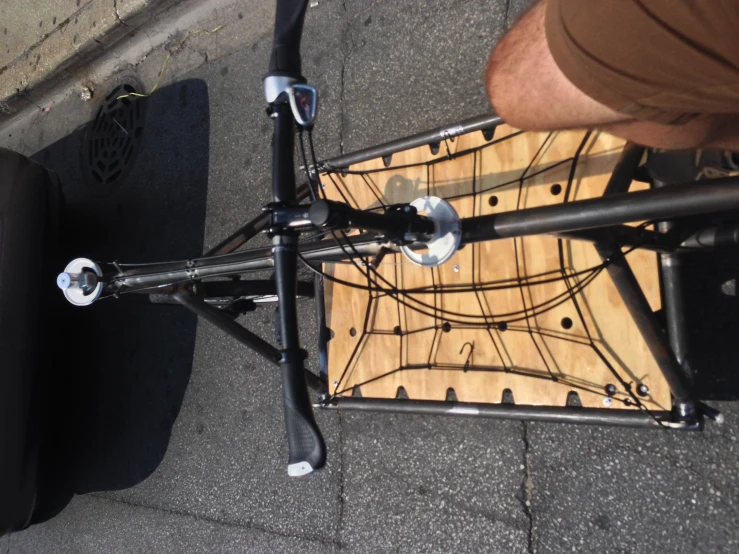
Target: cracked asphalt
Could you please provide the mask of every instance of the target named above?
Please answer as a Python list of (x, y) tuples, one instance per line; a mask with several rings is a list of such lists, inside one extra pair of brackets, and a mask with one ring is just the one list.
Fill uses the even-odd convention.
[[(725, 413), (726, 423), (692, 434), (394, 415), (317, 413), (329, 450), (328, 466), (307, 479), (288, 479), (278, 372), (207, 324), (200, 324), (171, 307), (121, 304), (101, 303), (77, 317), (75, 329), (85, 329), (88, 365), (65, 369), (64, 378), (74, 383), (65, 404), (76, 406), (62, 424), (71, 499), (54, 518), (0, 540), (0, 552), (354, 552), (646, 553), (739, 552), (739, 407), (726, 401), (739, 398), (732, 341), (700, 337), (696, 366), (702, 394)], [(86, 123), (95, 113), (74, 97), (1, 136), (0, 145), (20, 150), (61, 173), (70, 207), (83, 224), (75, 253), (134, 261), (186, 255), (213, 244), (255, 214), (268, 201), (270, 176), (269, 127), (265, 117), (261, 78), (269, 55), (271, 24), (259, 2), (245, 2), (240, 10), (213, 14), (215, 24), (233, 20), (220, 37), (218, 56), (207, 43), (191, 44), (172, 60), (165, 86), (149, 99), (146, 129), (137, 161), (121, 189), (100, 196), (85, 183), (79, 153)], [(489, 111), (481, 80), (489, 52), (528, 2), (518, 0), (321, 0), (308, 13), (303, 44), (304, 72), (322, 97), (316, 134), (319, 157), (326, 157)], [(711, 299), (720, 282), (739, 273), (728, 261), (715, 268), (703, 260), (692, 277), (701, 293), (691, 300), (691, 318), (703, 328), (719, 315), (724, 330), (736, 330), (737, 298)], [(151, 87), (164, 56), (154, 54), (130, 71)], [(244, 323), (263, 337), (272, 338), (270, 310), (245, 315)], [(303, 343), (316, 345), (311, 302), (301, 304)]]

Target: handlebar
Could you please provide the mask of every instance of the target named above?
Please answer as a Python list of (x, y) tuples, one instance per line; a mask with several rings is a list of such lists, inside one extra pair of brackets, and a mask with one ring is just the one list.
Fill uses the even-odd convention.
[[(298, 236), (294, 229), (285, 228), (274, 231), (272, 241), (277, 293), (279, 302), (279, 320), (281, 341), (280, 362), (285, 423), (289, 448), (288, 475), (301, 476), (319, 469), (325, 464), (326, 448), (320, 431), (315, 421), (304, 375), (305, 351), (300, 348), (297, 313), (297, 284)], [(287, 96), (282, 94), (270, 99), (270, 115), (274, 124), (272, 142), (272, 199), (275, 204), (288, 207), (297, 205), (297, 199), (294, 166), (295, 120)], [(269, 64), (269, 77), (284, 77), (302, 81), (300, 54), (299, 50), (307, 0), (277, 0), (273, 49)]]
[(301, 69), (300, 46), (304, 19), (308, 0), (277, 0), (273, 44), (273, 48), (269, 64), (269, 73), (273, 75), (283, 75), (300, 79), (302, 75)]

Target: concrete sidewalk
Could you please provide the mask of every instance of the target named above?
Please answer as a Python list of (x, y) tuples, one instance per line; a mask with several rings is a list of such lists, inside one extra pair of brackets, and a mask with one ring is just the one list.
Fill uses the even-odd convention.
[(154, 20), (177, 3), (177, 0), (4, 0), (0, 4), (0, 122), (16, 113), (68, 78), (73, 77), (84, 79), (86, 66), (119, 42), (135, 34), (144, 23)]

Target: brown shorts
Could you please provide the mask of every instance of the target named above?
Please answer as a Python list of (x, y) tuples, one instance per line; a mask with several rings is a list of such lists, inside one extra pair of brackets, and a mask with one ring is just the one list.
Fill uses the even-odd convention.
[(588, 96), (613, 109), (639, 119), (671, 124), (683, 123), (700, 114), (739, 114), (739, 0), (547, 0), (546, 35), (554, 60), (568, 79)]

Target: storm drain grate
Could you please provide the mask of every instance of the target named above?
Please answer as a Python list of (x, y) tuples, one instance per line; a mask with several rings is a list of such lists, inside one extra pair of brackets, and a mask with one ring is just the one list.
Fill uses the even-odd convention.
[(84, 161), (91, 184), (99, 186), (107, 189), (121, 180), (134, 161), (139, 147), (144, 126), (145, 112), (145, 98), (129, 96), (124, 98), (118, 98), (127, 94), (139, 92), (138, 88), (132, 81), (117, 85), (105, 96), (86, 135), (83, 151)]

